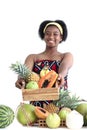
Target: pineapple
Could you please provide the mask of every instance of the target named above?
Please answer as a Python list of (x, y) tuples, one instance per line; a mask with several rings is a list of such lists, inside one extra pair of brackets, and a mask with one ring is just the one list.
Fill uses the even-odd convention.
[(63, 88), (59, 90), (59, 99), (58, 100), (54, 100), (53, 103), (54, 104), (60, 108), (61, 109), (63, 107), (67, 107), (71, 109), (72, 110), (76, 108), (78, 104), (82, 101), (80, 98), (75, 95), (70, 96), (70, 92), (68, 90), (64, 90), (64, 88)]
[(53, 113), (58, 113), (59, 111), (59, 107), (56, 106), (52, 103), (50, 103), (44, 107), (48, 112)]
[(40, 76), (36, 73), (30, 70), (29, 69), (27, 66), (18, 62), (15, 63), (17, 64), (11, 64), (10, 68), (19, 75), (19, 77), (23, 78), (26, 82), (33, 81), (34, 81), (38, 82), (40, 78)]

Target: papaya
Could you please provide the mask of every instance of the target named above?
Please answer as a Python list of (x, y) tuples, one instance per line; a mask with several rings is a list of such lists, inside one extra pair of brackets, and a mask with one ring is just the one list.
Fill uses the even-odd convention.
[(38, 106), (36, 106), (34, 111), (37, 117), (38, 118), (42, 119), (46, 119), (46, 118), (49, 114), (49, 112), (43, 108)]
[(46, 88), (44, 87), (49, 88), (53, 87), (54, 83), (55, 83), (58, 76), (58, 74), (53, 70), (50, 71), (44, 76), (39, 79), (38, 84), (40, 88)]

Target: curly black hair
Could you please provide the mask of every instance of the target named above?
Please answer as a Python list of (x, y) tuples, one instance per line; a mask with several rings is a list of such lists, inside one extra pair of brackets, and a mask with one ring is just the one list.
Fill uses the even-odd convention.
[(61, 26), (63, 30), (62, 41), (65, 41), (67, 38), (68, 32), (67, 27), (64, 21), (60, 20), (56, 20), (54, 21), (50, 20), (46, 20), (42, 22), (39, 27), (38, 33), (41, 39), (43, 40), (44, 38), (44, 32), (43, 31), (46, 25), (51, 22), (55, 22), (61, 25)]

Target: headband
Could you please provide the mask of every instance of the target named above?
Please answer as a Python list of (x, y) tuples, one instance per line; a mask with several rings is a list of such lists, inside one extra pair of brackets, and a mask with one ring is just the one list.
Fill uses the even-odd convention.
[(57, 28), (58, 26), (58, 30), (59, 29), (61, 34), (63, 34), (63, 30), (62, 26), (58, 23), (54, 22), (51, 22), (47, 24), (46, 25), (44, 28), (43, 32), (45, 33), (46, 30), (49, 25), (55, 25)]

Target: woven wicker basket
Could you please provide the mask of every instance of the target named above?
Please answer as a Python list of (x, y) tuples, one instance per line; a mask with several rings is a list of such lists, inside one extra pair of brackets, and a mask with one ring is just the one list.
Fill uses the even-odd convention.
[[(35, 121), (34, 125), (33, 123), (32, 126), (44, 127), (48, 127), (47, 126), (45, 119), (38, 119), (36, 123)], [(60, 125), (60, 127), (66, 127), (66, 125), (65, 121), (61, 120)]]

